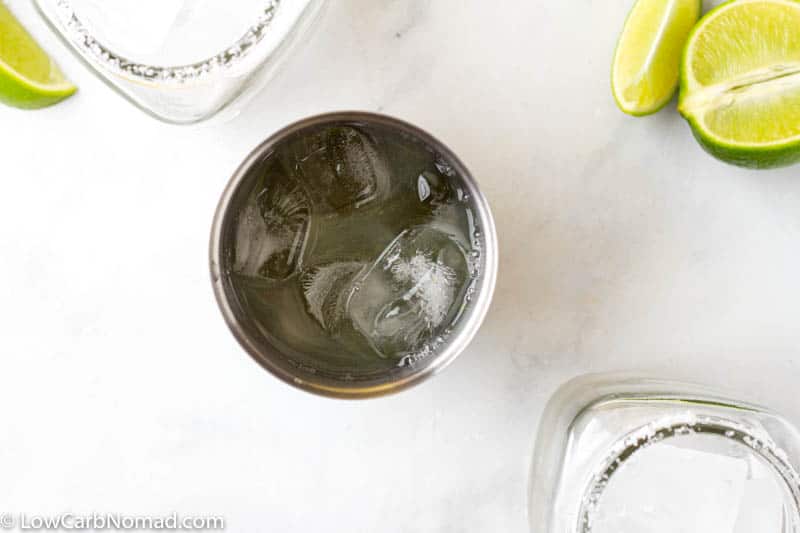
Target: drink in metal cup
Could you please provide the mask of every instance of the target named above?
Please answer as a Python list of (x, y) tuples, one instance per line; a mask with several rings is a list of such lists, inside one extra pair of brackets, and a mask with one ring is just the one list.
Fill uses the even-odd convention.
[(284, 128), (256, 148), (236, 171), (219, 204), (212, 231), (210, 263), (215, 294), (228, 325), (244, 349), (276, 377), (305, 390), (333, 397), (360, 398), (382, 395), (411, 386), (443, 369), (466, 347), (482, 323), (492, 296), (497, 271), (497, 241), (490, 209), (468, 170), (446, 146), (416, 127), (396, 119), (371, 113), (347, 112), (312, 117)]

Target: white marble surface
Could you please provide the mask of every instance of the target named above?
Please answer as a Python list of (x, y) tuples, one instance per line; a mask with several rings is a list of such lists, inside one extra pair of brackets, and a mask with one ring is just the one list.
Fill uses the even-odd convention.
[[(608, 74), (613, 44), (632, 0), (503, 0), (333, 0), (316, 32), (265, 90), (234, 121), (200, 128), (169, 127), (143, 115), (99, 82), (52, 36), (26, 0), (7, 1), (82, 89), (76, 97), (52, 109), (30, 113), (0, 107), (0, 250), (0, 406), (0, 511), (43, 513), (71, 510), (135, 513), (202, 512), (226, 515), (230, 532), (526, 532), (526, 483), (533, 438), (544, 402), (560, 383), (585, 371), (630, 370), (727, 386), (742, 398), (768, 404), (800, 424), (797, 394), (800, 371), (800, 168), (758, 173), (722, 165), (703, 153), (672, 106), (655, 117), (632, 120), (617, 111), (610, 96)], [(356, 403), (325, 400), (291, 389), (265, 373), (241, 351), (220, 319), (207, 278), (206, 248), (212, 212), (227, 178), (249, 150), (278, 127), (316, 112), (352, 108), (381, 111), (415, 122), (447, 142), (474, 171), (493, 207), (502, 248), (498, 288), (492, 309), (474, 344), (441, 376), (397, 397)]]

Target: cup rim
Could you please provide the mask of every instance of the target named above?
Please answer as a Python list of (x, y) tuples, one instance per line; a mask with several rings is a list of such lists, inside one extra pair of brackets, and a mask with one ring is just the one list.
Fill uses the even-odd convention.
[[(429, 379), (449, 366), (467, 347), (478, 331), (488, 311), (495, 289), (498, 265), (498, 242), (495, 225), (488, 203), (472, 174), (458, 157), (443, 143), (422, 129), (405, 121), (388, 115), (362, 111), (339, 111), (314, 115), (289, 124), (271, 135), (251, 151), (235, 171), (226, 186), (218, 203), (213, 220), (209, 250), (210, 274), (216, 301), (230, 330), (242, 348), (263, 368), (284, 382), (302, 390), (322, 396), (343, 399), (360, 399), (378, 397), (402, 391)], [(426, 359), (426, 363), (400, 379), (376, 379), (365, 382), (347, 382), (324, 378), (313, 379), (309, 376), (299, 377), (274, 361), (277, 357), (286, 357), (275, 347), (268, 343), (255, 341), (239, 322), (225, 289), (225, 280), (222, 270), (223, 236), (230, 204), (249, 171), (261, 158), (286, 137), (309, 127), (338, 122), (359, 122), (380, 126), (407, 134), (418, 139), (441, 154), (456, 171), (470, 194), (483, 237), (483, 269), (467, 312), (461, 319), (460, 330), (440, 351)]]

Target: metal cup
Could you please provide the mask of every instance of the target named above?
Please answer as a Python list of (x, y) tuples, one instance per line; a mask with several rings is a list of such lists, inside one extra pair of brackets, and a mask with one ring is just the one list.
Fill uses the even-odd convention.
[[(221, 198), (214, 218), (210, 246), (210, 269), (215, 296), (227, 324), (242, 347), (264, 368), (282, 380), (301, 389), (325, 396), (340, 398), (364, 398), (381, 396), (399, 391), (419, 383), (444, 369), (466, 348), (478, 330), (488, 310), (496, 281), (498, 252), (495, 226), (489, 207), (476, 182), (463, 163), (441, 142), (413, 125), (391, 117), (367, 112), (338, 112), (311, 117), (288, 126), (274, 134), (252, 151), (235, 172)], [(481, 232), (480, 273), (475, 281), (474, 290), (464, 310), (443, 343), (431, 355), (365, 379), (334, 377), (317, 371), (307, 364), (300, 364), (263, 334), (251, 318), (235, 302), (235, 294), (227, 271), (225, 254), (235, 237), (235, 219), (245, 199), (241, 193), (253, 178), (253, 169), (288, 137), (305, 130), (327, 125), (375, 126), (419, 141), (455, 169), (455, 176), (448, 179), (458, 180), (459, 186), (469, 194), (469, 207)]]

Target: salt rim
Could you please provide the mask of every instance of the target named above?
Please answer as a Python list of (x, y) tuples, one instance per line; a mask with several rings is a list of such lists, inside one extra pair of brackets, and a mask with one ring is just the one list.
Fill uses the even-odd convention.
[(263, 39), (282, 0), (266, 0), (265, 6), (255, 25), (251, 26), (240, 39), (228, 48), (206, 60), (190, 64), (168, 67), (161, 67), (137, 63), (115, 54), (96, 40), (90, 33), (76, 15), (68, 0), (57, 0), (56, 7), (59, 13), (60, 22), (69, 33), (70, 41), (82, 49), (92, 54), (93, 58), (109, 70), (135, 81), (174, 84), (181, 84), (197, 80), (219, 69), (231, 67), (234, 62), (242, 58)]
[(671, 438), (695, 434), (707, 434), (729, 439), (745, 446), (767, 461), (777, 472), (785, 483), (792, 496), (797, 513), (800, 513), (800, 475), (790, 463), (784, 451), (777, 447), (768, 435), (755, 436), (756, 430), (746, 425), (720, 417), (690, 413), (681, 416), (671, 417), (648, 424), (630, 433), (615, 444), (611, 452), (592, 479), (582, 500), (576, 532), (592, 533), (592, 518), (611, 479), (618, 469), (634, 454), (650, 446)]

